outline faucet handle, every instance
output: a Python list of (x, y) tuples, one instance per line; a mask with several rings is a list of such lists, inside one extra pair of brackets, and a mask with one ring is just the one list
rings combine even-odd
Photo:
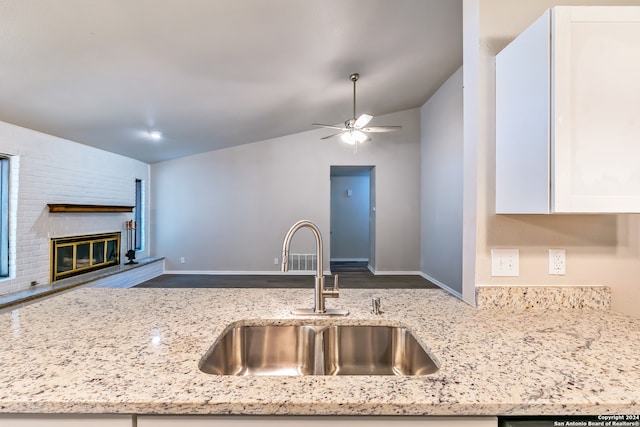
[(378, 297), (373, 297), (372, 300), (372, 308), (371, 312), (376, 315), (380, 315), (382, 313), (381, 308), (380, 298)]
[(334, 284), (332, 288), (328, 289), (324, 289), (323, 294), (324, 298), (338, 298), (339, 296), (339, 287), (338, 274), (334, 275)]

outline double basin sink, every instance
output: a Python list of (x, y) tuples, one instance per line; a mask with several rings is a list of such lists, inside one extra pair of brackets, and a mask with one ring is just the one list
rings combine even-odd
[(231, 325), (200, 360), (199, 367), (202, 372), (218, 375), (234, 375), (238, 376), (263, 375), (300, 376), (305, 375), (425, 375), (433, 373), (438, 369), (437, 365), (407, 328), (395, 326), (371, 325), (351, 325), (276, 324), (272, 325)]

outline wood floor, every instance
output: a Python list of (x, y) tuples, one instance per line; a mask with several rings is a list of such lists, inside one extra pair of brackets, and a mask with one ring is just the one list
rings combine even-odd
[[(199, 275), (165, 274), (135, 286), (139, 288), (314, 288), (314, 275), (294, 275), (290, 274), (276, 275)], [(374, 275), (368, 271), (347, 271), (339, 273), (339, 286), (343, 288), (387, 288), (398, 289), (409, 288), (413, 289), (420, 288), (436, 288), (438, 287), (420, 276), (414, 275)], [(333, 276), (325, 276), (325, 283), (329, 286), (333, 285)]]

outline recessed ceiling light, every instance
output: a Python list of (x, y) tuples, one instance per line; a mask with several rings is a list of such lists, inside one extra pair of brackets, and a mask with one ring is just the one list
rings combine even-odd
[(162, 139), (163, 134), (159, 131), (155, 131), (149, 131), (148, 134), (150, 138), (157, 141), (158, 140)]

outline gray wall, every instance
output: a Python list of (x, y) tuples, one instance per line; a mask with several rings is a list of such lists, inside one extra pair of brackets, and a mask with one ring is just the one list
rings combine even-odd
[[(358, 148), (358, 153), (338, 139), (320, 140), (328, 131), (319, 129), (151, 165), (153, 242), (152, 254), (166, 257), (167, 271), (207, 272), (221, 271), (246, 272), (277, 271), (279, 267), (273, 263), (275, 257), (280, 258), (283, 237), (290, 226), (299, 219), (312, 220), (320, 227), (326, 248), (330, 248), (330, 165), (375, 166), (377, 199), (375, 268), (380, 271), (419, 271), (419, 241), (420, 125), (419, 108), (374, 118), (373, 124), (402, 125), (401, 131), (375, 135), (373, 140)], [(308, 230), (302, 230), (294, 237), (291, 252), (313, 252), (314, 247)], [(325, 249), (324, 260), (328, 267), (329, 251)], [(180, 257), (185, 257), (185, 264), (180, 263)]]
[(463, 113), (462, 68), (459, 68), (421, 108), (421, 270), (429, 279), (461, 296), (462, 292), (462, 212), (463, 190)]

